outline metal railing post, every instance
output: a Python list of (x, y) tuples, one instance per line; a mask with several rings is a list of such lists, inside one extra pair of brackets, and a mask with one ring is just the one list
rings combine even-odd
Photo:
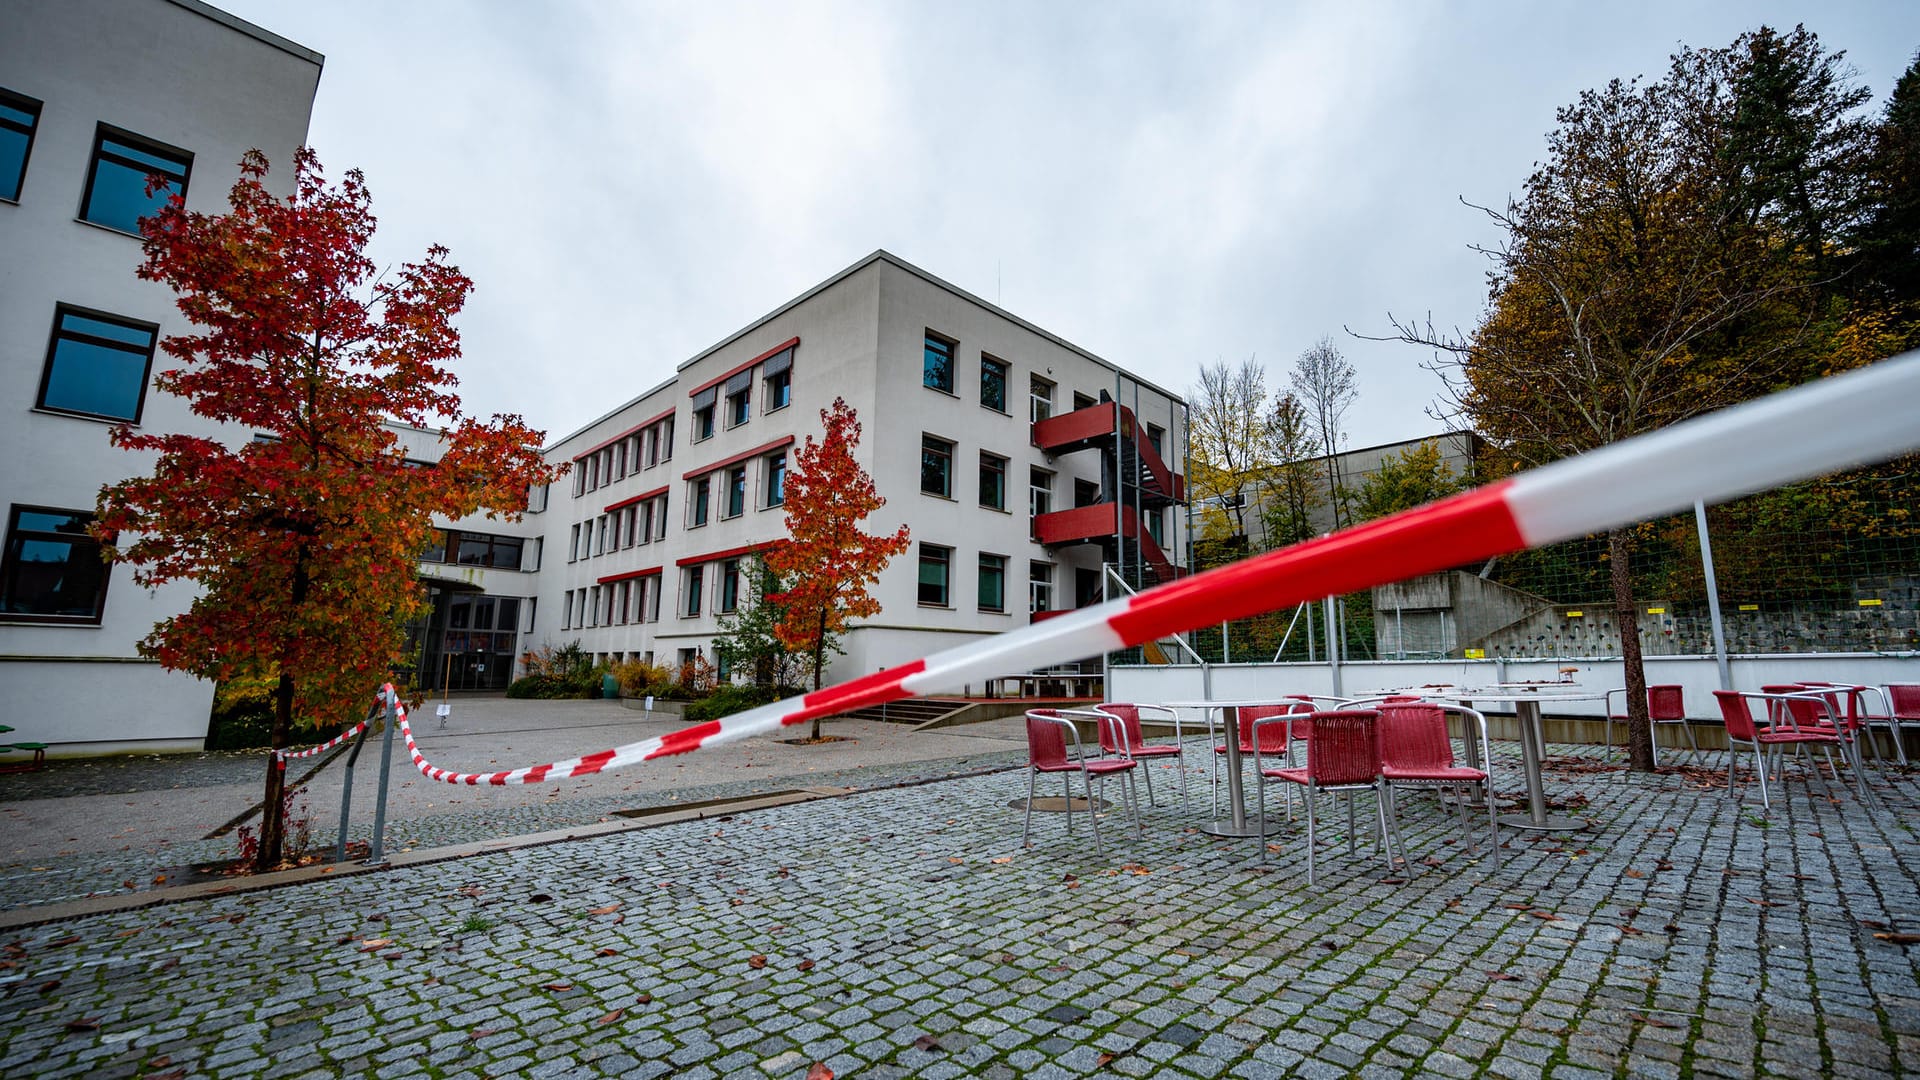
[(390, 778), (390, 769), (394, 730), (397, 725), (397, 689), (387, 701), (385, 730), (383, 736), (380, 774), (374, 824), (369, 856), (364, 864), (371, 866), (384, 865), (386, 861), (384, 853), (384, 833)]
[(356, 738), (345, 764), (335, 861), (342, 862), (346, 857), (348, 831), (355, 764), (366, 737), (367, 729), (363, 728)]
[(1703, 573), (1709, 608), (1711, 630), (1721, 689), (1733, 690), (1727, 647), (1717, 589), (1717, 583), (1705, 506), (1703, 502), (1696, 501), (1694, 507), (1702, 560)]

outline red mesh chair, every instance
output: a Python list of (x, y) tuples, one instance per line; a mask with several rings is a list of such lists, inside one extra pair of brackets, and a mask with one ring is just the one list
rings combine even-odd
[[(1838, 694), (1811, 688), (1802, 683), (1762, 685), (1760, 692), (1768, 697), (1769, 725), (1774, 728), (1789, 727), (1796, 731), (1833, 735), (1844, 759), (1853, 771), (1856, 788), (1864, 803), (1873, 804), (1873, 797), (1866, 787), (1858, 744), (1858, 724), (1848, 719), (1838, 705)], [(1829, 751), (1829, 767), (1833, 768)]]
[[(1694, 756), (1698, 758), (1699, 750), (1691, 725), (1687, 719), (1682, 686), (1677, 684), (1661, 684), (1647, 686), (1650, 721), (1655, 730), (1662, 724), (1680, 725), (1686, 735)], [(1616, 721), (1625, 724), (1628, 720), (1625, 687), (1609, 689), (1606, 693), (1607, 718), (1604, 733), (1606, 753), (1611, 754), (1611, 728)], [(1614, 697), (1620, 694), (1620, 702), (1617, 712), (1614, 706)], [(1654, 744), (1656, 768), (1658, 743), (1657, 737)]]
[[(1838, 722), (1850, 731), (1857, 747), (1863, 741), (1873, 756), (1878, 768), (1883, 761), (1872, 727), (1877, 722), (1893, 727), (1892, 718), (1887, 709), (1886, 697), (1879, 688), (1852, 684), (1844, 684), (1820, 681), (1801, 681), (1798, 685), (1810, 691), (1818, 693), (1828, 702), (1829, 709)], [(1874, 713), (1865, 700), (1869, 694), (1880, 699), (1882, 712)], [(1899, 742), (1896, 728), (1895, 743)]]
[(1756, 770), (1761, 787), (1764, 808), (1771, 809), (1767, 786), (1767, 758), (1776, 748), (1818, 746), (1827, 751), (1838, 742), (1838, 735), (1830, 731), (1801, 730), (1790, 722), (1778, 726), (1756, 723), (1750, 701), (1773, 702), (1774, 695), (1715, 690), (1714, 695), (1721, 712), (1730, 746), (1728, 758), (1728, 791), (1744, 803), (1744, 792), (1738, 788), (1735, 773), (1737, 744), (1746, 743), (1754, 753)]
[[(1494, 869), (1498, 869), (1500, 844), (1496, 811), (1490, 785), (1491, 766), (1484, 716), (1475, 710), (1459, 706), (1446, 707), (1430, 703), (1401, 702), (1382, 705), (1379, 710), (1380, 770), (1386, 796), (1386, 815), (1393, 836), (1404, 854), (1408, 850), (1398, 826), (1396, 788), (1458, 789), (1478, 786), (1487, 807)], [(1477, 725), (1482, 756), (1481, 767), (1456, 766), (1445, 714), (1450, 710), (1461, 715), (1466, 722)], [(1472, 851), (1473, 843), (1466, 796), (1456, 798), (1463, 832)]]
[[(1022, 847), (1027, 847), (1037, 775), (1044, 773), (1062, 774), (1068, 832), (1072, 831), (1072, 799), (1070, 775), (1077, 772), (1082, 776), (1097, 854), (1104, 857), (1098, 826), (1097, 804), (1092, 785), (1094, 777), (1101, 777), (1103, 791), (1105, 776), (1124, 773), (1129, 780), (1137, 762), (1126, 758), (1090, 757), (1084, 753), (1073, 717), (1091, 718), (1100, 723), (1111, 723), (1113, 718), (1100, 713), (1042, 708), (1026, 712), (1026, 726), (1029, 749), (1029, 791), (1022, 833)], [(1137, 804), (1132, 797), (1130, 785), (1122, 783), (1123, 798), (1133, 810), (1136, 826), (1140, 827)]]
[(1909, 763), (1904, 747), (1903, 730), (1906, 726), (1920, 726), (1920, 684), (1888, 684), (1884, 689), (1888, 710), (1887, 714), (1897, 753), (1897, 760), (1903, 767)]
[[(1290, 739), (1306, 737), (1299, 733), (1312, 709), (1311, 704), (1295, 699), (1272, 704), (1235, 707), (1238, 748), (1243, 758), (1255, 758), (1257, 771), (1259, 757), (1279, 756), (1290, 760)], [(1220, 764), (1228, 750), (1222, 743), (1213, 747), (1212, 790), (1212, 810), (1217, 816), (1219, 803)], [(1260, 721), (1282, 716), (1294, 718), (1291, 722), (1271, 725), (1259, 724)], [(1256, 729), (1259, 741), (1256, 754)]]
[[(1187, 800), (1187, 790), (1178, 717), (1173, 710), (1159, 706), (1124, 703), (1102, 703), (1094, 709), (1113, 718), (1115, 722), (1100, 724), (1099, 742), (1103, 752), (1110, 756), (1116, 755), (1135, 760), (1170, 757), (1176, 759), (1176, 767), (1183, 805)], [(1176, 734), (1174, 744), (1147, 744), (1142, 733), (1140, 715), (1142, 710), (1162, 713), (1173, 720)], [(1142, 765), (1141, 772), (1145, 779), (1149, 805), (1157, 805), (1152, 791), (1150, 762)]]
[[(1371, 789), (1375, 794), (1381, 849), (1390, 873), (1393, 867), (1393, 852), (1388, 835), (1385, 802), (1381, 792), (1378, 714), (1376, 710), (1335, 710), (1313, 712), (1314, 737), (1307, 747), (1306, 767), (1262, 770), (1261, 775), (1303, 786), (1307, 802), (1309, 887), (1315, 884), (1315, 848), (1317, 841), (1316, 795), (1324, 793), (1346, 793), (1348, 816), (1347, 840), (1350, 854), (1355, 848), (1355, 817), (1352, 799), (1354, 792)], [(1260, 813), (1264, 831), (1264, 784), (1261, 785)], [(1267, 852), (1263, 831), (1260, 856), (1264, 862)]]

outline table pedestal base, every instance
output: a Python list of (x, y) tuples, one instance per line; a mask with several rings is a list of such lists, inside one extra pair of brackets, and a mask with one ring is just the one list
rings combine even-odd
[[(1259, 819), (1249, 817), (1244, 826), (1236, 827), (1230, 819), (1216, 819), (1203, 823), (1198, 827), (1201, 832), (1218, 837), (1251, 838), (1262, 836)], [(1266, 836), (1277, 837), (1288, 831), (1290, 825), (1282, 819), (1268, 818), (1267, 823)]]
[(1496, 820), (1501, 825), (1519, 829), (1542, 831), (1574, 831), (1587, 829), (1588, 824), (1585, 820), (1557, 814), (1546, 814), (1543, 821), (1536, 822), (1529, 814), (1520, 812), (1499, 815)]

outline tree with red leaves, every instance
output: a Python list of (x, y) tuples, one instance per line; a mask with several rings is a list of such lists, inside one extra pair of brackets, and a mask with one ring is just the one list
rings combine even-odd
[[(844, 629), (850, 619), (875, 615), (881, 607), (868, 591), (892, 557), (908, 547), (909, 529), (904, 525), (891, 535), (869, 534), (860, 523), (887, 501), (876, 493), (874, 481), (853, 456), (862, 434), (855, 410), (838, 397), (829, 409), (822, 410), (823, 436), (818, 442), (808, 434), (786, 476), (784, 506), (789, 539), (763, 554), (768, 569), (792, 587), (766, 598), (785, 608), (785, 617), (774, 631), (784, 645), (811, 655), (814, 690), (821, 688), (825, 655), (833, 638)], [(819, 718), (813, 721), (811, 739), (821, 739)]]
[[(144, 257), (138, 276), (169, 285), (196, 332), (166, 339), (161, 347), (181, 365), (156, 375), (157, 389), (187, 398), (193, 413), (223, 425), (220, 437), (113, 429), (113, 444), (155, 457), (152, 473), (102, 489), (96, 529), (113, 560), (133, 564), (138, 584), (195, 581), (202, 590), (188, 611), (158, 624), (139, 648), (164, 666), (221, 682), (247, 677), (275, 680), (272, 747), (288, 746), (296, 720), (315, 726), (341, 722), (360, 712), (403, 651), (403, 626), (426, 605), (416, 574), (437, 514), (454, 519), (484, 510), (514, 518), (526, 509), (529, 487), (554, 478), (537, 449), (544, 436), (509, 414), (482, 421), (461, 416), (449, 363), (461, 354), (453, 319), (473, 286), (436, 245), (423, 260), (378, 277), (363, 251), (375, 232), (369, 194), (358, 170), (329, 187), (314, 152), (303, 148), (295, 156), (293, 192), (283, 201), (265, 190), (268, 161), (255, 150), (245, 156), (225, 214), (189, 213), (179, 196), (142, 223)], [(256, 869), (268, 869), (282, 858), (282, 771), (269, 761)], [(440, 429), (444, 454), (431, 466), (409, 461), (388, 422)]]

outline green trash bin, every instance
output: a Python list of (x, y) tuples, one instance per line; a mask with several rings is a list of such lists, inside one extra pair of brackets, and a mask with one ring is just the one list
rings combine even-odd
[(618, 681), (614, 675), (609, 673), (603, 676), (602, 689), (603, 698), (609, 700), (620, 700), (620, 689)]

